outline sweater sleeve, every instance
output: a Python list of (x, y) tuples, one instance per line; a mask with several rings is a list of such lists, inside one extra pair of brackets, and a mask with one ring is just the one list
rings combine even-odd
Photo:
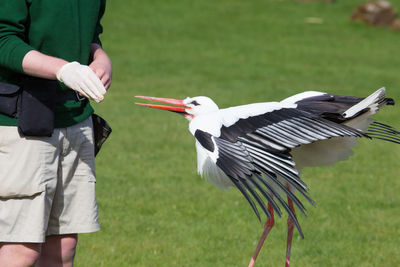
[(17, 72), (23, 73), (22, 63), (24, 56), (30, 51), (34, 49), (25, 42), (25, 34), (28, 15), (28, 8), (26, 0), (13, 0), (11, 1), (2, 1), (2, 6), (0, 9), (0, 66), (10, 69)]
[(92, 43), (96, 43), (102, 46), (99, 36), (103, 31), (103, 28), (100, 22), (105, 12), (106, 0), (101, 0), (101, 4), (99, 13), (98, 22), (97, 21), (94, 37)]

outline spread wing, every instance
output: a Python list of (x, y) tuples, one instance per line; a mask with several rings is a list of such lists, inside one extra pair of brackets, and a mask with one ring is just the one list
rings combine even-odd
[(305, 216), (305, 207), (291, 189), (296, 189), (304, 198), (313, 203), (307, 192), (307, 186), (301, 179), (290, 154), (292, 148), (317, 141), (340, 136), (347, 136), (360, 137), (365, 135), (361, 132), (351, 128), (325, 119), (306, 111), (293, 108), (284, 108), (263, 114), (239, 120), (228, 127), (222, 126), (220, 137), (212, 136), (198, 129), (194, 137), (206, 148), (214, 144), (212, 148), (218, 151), (217, 165), (240, 191), (248, 201), (258, 218), (260, 218), (256, 203), (269, 218), (271, 216), (266, 206), (266, 201), (271, 204), (277, 214), (281, 216), (280, 206), (284, 208), (293, 220), (300, 234), (303, 235), (296, 217), (289, 208), (282, 196), (286, 194)]

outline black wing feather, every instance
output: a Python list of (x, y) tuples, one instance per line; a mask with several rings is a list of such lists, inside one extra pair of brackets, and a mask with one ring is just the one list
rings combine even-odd
[[(259, 221), (261, 221), (260, 215), (258, 211), (256, 206), (253, 201), (250, 197), (247, 192), (243, 187), (240, 181), (236, 179), (229, 176), (228, 176), (235, 185), (241, 192), (249, 203), (256, 215)], [(268, 214), (267, 215), (268, 217)]]
[(213, 136), (211, 134), (198, 129), (196, 131), (194, 136), (203, 147), (212, 152), (213, 152), (215, 148), (214, 149), (214, 144), (211, 137)]
[(365, 133), (372, 138), (380, 139), (383, 140), (395, 143), (400, 144), (400, 132), (388, 125), (381, 123), (377, 122), (373, 122), (369, 127), (368, 131)]

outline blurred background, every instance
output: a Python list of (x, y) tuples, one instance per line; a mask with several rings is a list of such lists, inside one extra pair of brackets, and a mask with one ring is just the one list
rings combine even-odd
[[(102, 23), (104, 27), (103, 46), (113, 60), (114, 73), (112, 86), (103, 104), (94, 104), (97, 113), (106, 119), (114, 130), (97, 157), (97, 194), (102, 231), (94, 234), (81, 235), (75, 266), (247, 266), (263, 228), (243, 196), (235, 189), (223, 192), (197, 175), (194, 139), (188, 131), (188, 123), (182, 116), (137, 106), (135, 95), (181, 98), (202, 95), (210, 97), (222, 108), (256, 102), (278, 101), (302, 91), (313, 90), (345, 95), (366, 96), (383, 86), (387, 88), (388, 96), (400, 101), (400, 58), (399, 54), (400, 32), (387, 27), (376, 27), (351, 20), (352, 12), (365, 0), (307, 1), (283, 0), (145, 0), (109, 0)], [(301, 176), (310, 188), (309, 194), (317, 202), (315, 207), (305, 202), (308, 218), (298, 215), (305, 235), (304, 241), (295, 230), (291, 259), (293, 266), (400, 266), (400, 146), (374, 140), (360, 140), (351, 159), (329, 167), (306, 169)], [(277, 219), (255, 266), (284, 266), (287, 224), (285, 216)], [(375, 118), (379, 121), (400, 128), (400, 106), (385, 107)], [(392, 1), (393, 7), (400, 9), (399, 1)]]

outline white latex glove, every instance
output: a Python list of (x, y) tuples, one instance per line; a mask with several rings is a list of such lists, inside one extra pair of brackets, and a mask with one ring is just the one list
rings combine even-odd
[(77, 62), (71, 62), (62, 66), (56, 75), (58, 80), (62, 82), (67, 86), (72, 89), (76, 91), (82, 95), (97, 102), (104, 100), (104, 96), (103, 95), (107, 92), (100, 80), (92, 70), (90, 67), (81, 64)]

